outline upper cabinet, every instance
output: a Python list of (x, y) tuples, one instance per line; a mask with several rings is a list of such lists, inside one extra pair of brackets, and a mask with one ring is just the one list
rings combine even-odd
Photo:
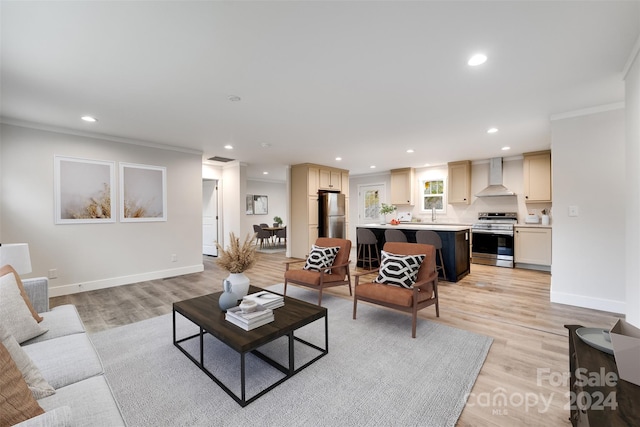
[(548, 202), (552, 202), (551, 183), (551, 151), (542, 151), (523, 154), (524, 158), (523, 168), (524, 176), (524, 190), (525, 202), (531, 203)]
[(340, 170), (326, 169), (321, 168), (319, 171), (319, 189), (341, 191), (342, 185), (342, 174)]
[(403, 168), (401, 169), (395, 169), (391, 170), (391, 204), (396, 205), (414, 205), (414, 182), (415, 180), (413, 168)]
[(453, 204), (469, 204), (471, 199), (470, 195), (471, 187), (471, 161), (448, 162), (448, 203)]

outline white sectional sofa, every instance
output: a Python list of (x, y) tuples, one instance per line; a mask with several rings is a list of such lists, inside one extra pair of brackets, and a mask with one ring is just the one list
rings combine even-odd
[(65, 305), (49, 310), (48, 280), (44, 278), (22, 280), (26, 292), (34, 307), (44, 319), (40, 324), (49, 331), (41, 335), (22, 343), (22, 347), (40, 371), (45, 380), (56, 390), (55, 394), (37, 400), (38, 404), (44, 409), (45, 413), (18, 424), (20, 426), (51, 426), (60, 425), (60, 420), (71, 421), (62, 425), (85, 426), (101, 426), (110, 427), (126, 425), (118, 404), (114, 397), (103, 371), (103, 365), (87, 333), (74, 305)]

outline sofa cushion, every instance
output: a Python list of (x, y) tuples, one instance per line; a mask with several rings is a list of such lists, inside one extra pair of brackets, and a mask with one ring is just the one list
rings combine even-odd
[(70, 335), (23, 346), (25, 351), (40, 370), (44, 378), (58, 391), (62, 387), (103, 373), (103, 365), (88, 336), (84, 333)]
[(41, 373), (25, 352), (20, 346), (12, 335), (11, 336), (1, 323), (0, 325), (0, 341), (10, 354), (12, 359), (20, 371), (35, 399), (45, 397), (55, 393), (55, 389), (45, 381)]
[(41, 414), (45, 412), (34, 398), (17, 366), (14, 362), (5, 346), (0, 343), (0, 415), (0, 426), (10, 426)]
[(47, 332), (24, 342), (23, 344), (26, 345), (68, 335), (79, 333), (84, 333), (85, 329), (77, 310), (74, 305), (69, 304), (55, 307), (50, 311), (41, 313), (43, 320), (40, 325), (48, 330)]
[[(404, 307), (412, 307), (413, 303), (413, 289), (408, 289), (400, 287), (376, 283), (367, 283), (363, 284), (359, 284), (356, 288), (357, 298), (366, 300), (369, 299), (376, 302), (383, 302)], [(420, 289), (418, 293), (418, 303), (432, 298), (434, 292)]]
[(0, 322), (4, 325), (11, 335), (20, 343), (46, 332), (46, 328), (42, 327), (33, 315), (28, 298), (24, 292), (14, 271), (10, 266), (5, 266), (0, 269), (0, 274), (4, 273), (0, 278)]
[(126, 425), (122, 417), (121, 412), (109, 386), (105, 377), (101, 375), (84, 380), (61, 388), (57, 390), (56, 394), (42, 399), (38, 402), (44, 410), (49, 411), (61, 406), (66, 405), (70, 406), (73, 417), (74, 425), (80, 426), (105, 427), (113, 427)]
[(62, 406), (49, 411), (47, 411), (42, 414), (24, 421), (14, 426), (15, 427), (70, 427), (74, 425), (71, 410), (69, 406)]
[(9, 265), (5, 265), (0, 268), (0, 278), (10, 273), (13, 274), (16, 283), (20, 291), (20, 294), (29, 309), (32, 316), (38, 323), (43, 320), (33, 306), (26, 292), (23, 284), (17, 272)]
[(330, 273), (330, 269), (326, 268), (331, 267), (340, 248), (338, 247), (321, 247), (314, 244), (303, 268), (306, 270), (319, 271), (324, 270), (325, 273)]
[[(288, 281), (297, 282), (301, 282), (307, 284), (313, 284), (319, 286), (320, 284), (320, 272), (307, 270), (296, 269), (286, 271), (284, 276)], [(325, 274), (323, 277), (323, 283), (337, 282), (341, 282), (345, 280), (346, 277), (335, 274)]]
[(384, 284), (398, 286), (406, 288), (411, 288), (416, 280), (420, 266), (425, 258), (424, 254), (416, 255), (402, 255), (390, 253), (383, 250), (381, 253), (381, 264), (378, 275), (373, 282)]

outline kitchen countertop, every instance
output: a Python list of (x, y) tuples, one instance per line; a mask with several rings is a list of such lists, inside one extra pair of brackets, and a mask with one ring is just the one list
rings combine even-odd
[(514, 227), (529, 228), (552, 228), (552, 226), (550, 225), (535, 224), (527, 223), (518, 223), (514, 225), (516, 226)]
[(454, 231), (452, 232), (469, 230), (472, 225), (437, 223), (423, 223), (413, 222), (411, 223), (402, 223), (398, 225), (384, 224), (386, 225), (378, 224), (366, 224), (356, 226), (358, 227), (384, 229), (390, 229), (419, 230), (448, 231)]

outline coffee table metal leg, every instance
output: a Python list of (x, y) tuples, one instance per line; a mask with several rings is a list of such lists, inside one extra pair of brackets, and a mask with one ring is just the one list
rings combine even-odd
[(294, 351), (294, 341), (295, 343), (293, 331), (288, 334), (289, 350), (289, 369), (288, 376), (292, 376), (295, 372)]
[(204, 357), (203, 352), (204, 354), (203, 347), (204, 329), (202, 328), (200, 328), (200, 363), (203, 367), (204, 365)]
[(245, 381), (245, 353), (241, 353), (241, 396), (242, 406), (246, 406)]

